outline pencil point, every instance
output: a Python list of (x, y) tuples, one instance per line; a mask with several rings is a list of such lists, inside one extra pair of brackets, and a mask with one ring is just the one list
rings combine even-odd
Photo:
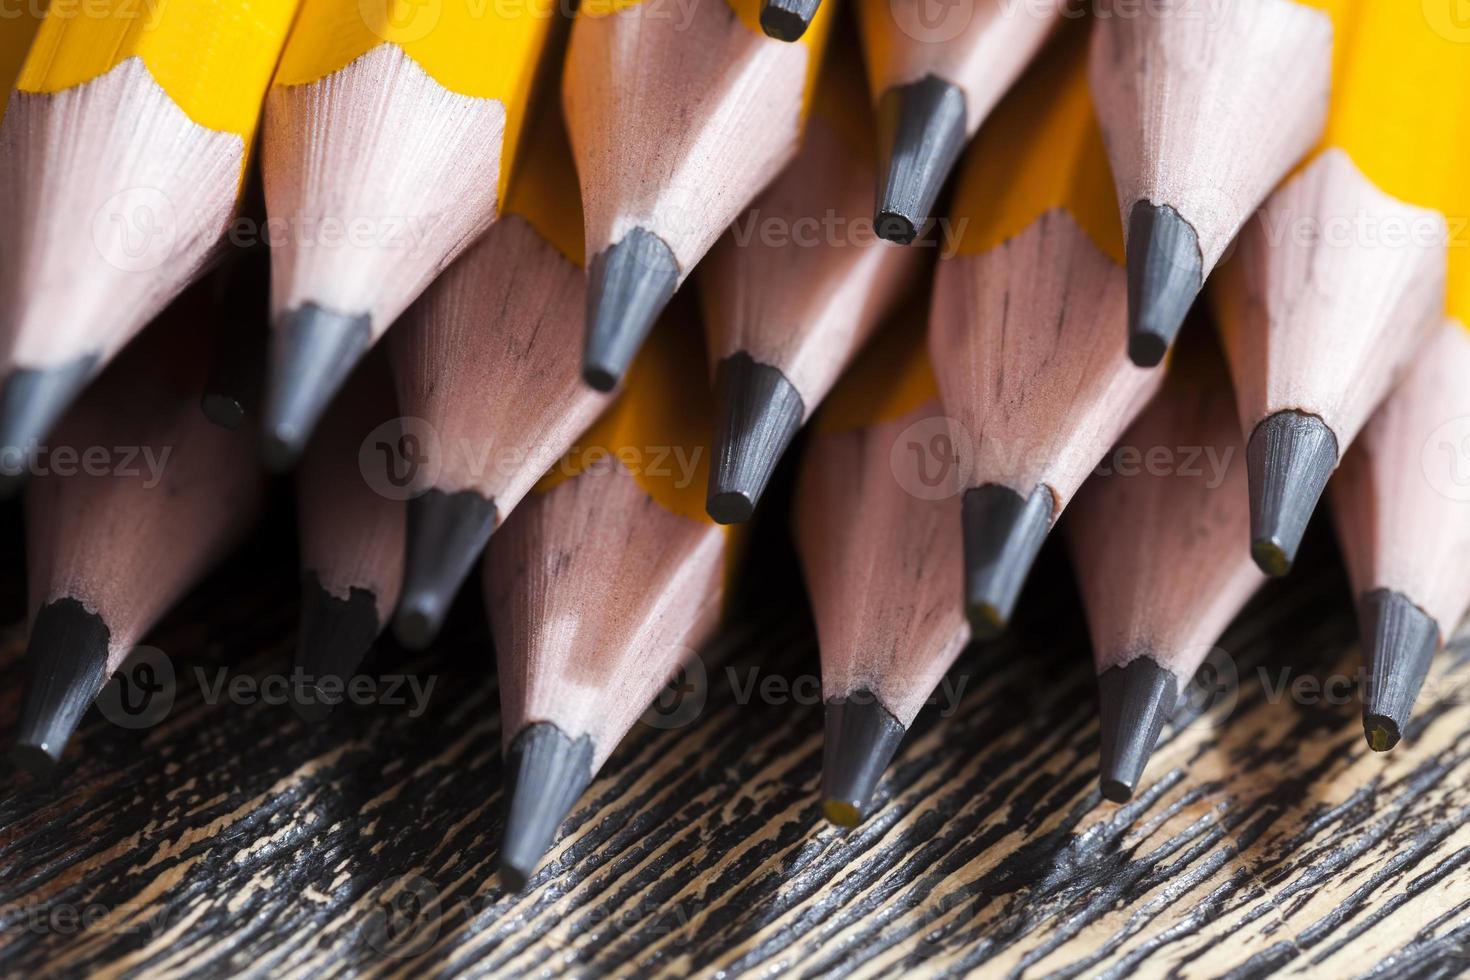
[(583, 377), (587, 384), (600, 392), (608, 392), (617, 386), (658, 317), (673, 296), (679, 282), (679, 268), (674, 254), (659, 236), (640, 228), (634, 228), (621, 241), (597, 254), (589, 266), (586, 346), (584, 353)]
[(1125, 803), (1133, 796), (1159, 737), (1164, 721), (1172, 714), (1178, 699), (1178, 684), (1174, 674), (1148, 655), (1141, 655), (1122, 667), (1111, 667), (1098, 675), (1100, 702), (1100, 786), (1103, 797), (1115, 803)]
[(714, 465), (710, 471), (706, 508), (711, 518), (722, 525), (749, 521), (777, 465), (804, 420), (804, 401), (780, 369), (757, 362), (743, 351), (722, 359), (717, 369), (716, 386), (717, 419), (714, 444)]
[(883, 154), (880, 164), (880, 193), (875, 222), (878, 236), (903, 245), (912, 242), (934, 211), (936, 201), (966, 142), (966, 97), (958, 87), (930, 74), (918, 81), (891, 88), (883, 94), (879, 104), (880, 144)]
[(99, 363), (96, 355), (88, 355), (52, 368), (14, 368), (0, 389), (0, 449), (5, 450), (4, 471), (0, 475), (0, 493), (8, 494), (18, 487), (28, 470), (28, 464), (62, 415), (85, 386)]
[(1338, 461), (1337, 437), (1321, 418), (1293, 410), (1277, 412), (1261, 421), (1250, 436), (1247, 455), (1251, 513), (1251, 554), (1259, 568), (1270, 576), (1283, 576), (1290, 570), (1303, 536), (1320, 497)]
[(1195, 230), (1171, 207), (1139, 200), (1130, 213), (1127, 243), (1127, 263), (1129, 330), (1128, 354), (1135, 365), (1151, 368), (1159, 364), (1178, 333), (1203, 284), (1203, 261)]
[(799, 40), (808, 28), (818, 9), (821, 0), (765, 0), (760, 15), (760, 24), (765, 34), (778, 40), (792, 42)]
[(408, 502), (406, 535), (407, 541), (403, 592), (394, 620), (394, 631), (400, 643), (411, 650), (422, 650), (434, 641), (463, 582), (483, 550), (496, 524), (495, 502), (470, 489), (451, 493), (433, 488)]
[(279, 472), (294, 466), (321, 415), (368, 347), (370, 340), (370, 322), (367, 314), (349, 315), (327, 310), (311, 302), (286, 313), (271, 339), (271, 364), (267, 381), (263, 459), (269, 469)]
[(1039, 484), (1026, 499), (1009, 488), (996, 484), (988, 484), (967, 490), (963, 501), (962, 518), (967, 616), (976, 639), (994, 638), (1005, 631), (1029, 572), (1050, 529), (1054, 511), (1054, 498), (1049, 488)]
[[(346, 599), (336, 597), (323, 587), (316, 573), (308, 570), (303, 576), (300, 630), (295, 660), (301, 686), (293, 688), (293, 706), (303, 721), (314, 722), (324, 719), (341, 698), (346, 685), (380, 633), (376, 598), (370, 590), (352, 587)], [(323, 681), (330, 677), (330, 689), (324, 689)]]
[(44, 775), (60, 761), (67, 742), (107, 680), (106, 667), (110, 632), (102, 619), (73, 598), (63, 598), (45, 604), (37, 615), (26, 652), (26, 677), (23, 690), (20, 722), (10, 756), (14, 764), (35, 775)]
[(508, 888), (517, 891), (523, 888), (550, 847), (560, 826), (573, 806), (592, 781), (592, 743), (586, 735), (574, 741), (553, 723), (539, 722), (527, 727), (516, 736), (507, 754), (506, 823), (499, 859), (500, 876)]
[(823, 813), (830, 822), (843, 827), (856, 827), (864, 817), (878, 783), (907, 731), (883, 706), (871, 691), (859, 690), (846, 697), (828, 700), (825, 710), (825, 732), (822, 777)]
[(1378, 589), (1361, 595), (1358, 609), (1367, 676), (1363, 720), (1365, 735), (1371, 749), (1377, 752), (1389, 751), (1398, 742), (1412, 715), (1413, 709), (1440, 641), (1438, 623), (1403, 594), (1385, 589)]

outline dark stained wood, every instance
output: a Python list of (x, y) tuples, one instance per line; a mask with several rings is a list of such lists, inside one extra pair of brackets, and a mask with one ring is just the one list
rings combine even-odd
[[(153, 729), (125, 731), (92, 712), (52, 786), (7, 774), (0, 799), (0, 970), (7, 974), (280, 973), (303, 975), (678, 975), (694, 972), (876, 975), (898, 969), (1036, 976), (1210, 975), (1453, 976), (1470, 966), (1470, 646), (1443, 655), (1407, 742), (1384, 758), (1364, 746), (1356, 703), (1310, 704), (1270, 696), (1280, 670), (1315, 679), (1357, 672), (1355, 629), (1345, 583), (1320, 527), (1297, 573), (1267, 590), (1223, 640), (1240, 679), (1227, 719), (1220, 704), (1187, 726), (1168, 729), (1137, 800), (1120, 808), (1100, 800), (1095, 781), (1097, 728), (1085, 630), (1061, 549), (1048, 548), (1009, 641), (965, 655), (949, 681), (967, 683), (958, 711), (925, 710), (881, 789), (882, 806), (864, 826), (847, 832), (823, 824), (816, 795), (821, 749), (820, 706), (739, 701), (751, 675), (789, 679), (815, 674), (814, 636), (794, 579), (763, 574), (686, 696), (706, 699), (688, 726), (638, 727), (576, 808), (568, 830), (525, 895), (506, 895), (493, 876), (502, 776), (492, 655), (476, 602), (461, 602), (436, 653), (413, 658), (385, 645), (364, 669), (436, 678), (428, 710), (414, 718), (404, 706), (341, 706), (322, 726), (308, 727), (285, 706), (206, 704), (193, 671), (259, 678), (288, 669), (297, 593), (289, 535), (266, 535), (187, 601), (155, 635), (180, 675), (173, 711)], [(0, 727), (14, 726), (24, 637), (20, 583), (6, 579), (0, 605), (14, 624), (0, 634)], [(767, 535), (762, 569), (791, 560)]]

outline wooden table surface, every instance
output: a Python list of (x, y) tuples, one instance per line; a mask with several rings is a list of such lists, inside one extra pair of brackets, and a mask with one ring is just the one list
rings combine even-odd
[[(901, 968), (956, 975), (979, 967), (994, 975), (1456, 975), (1470, 967), (1470, 647), (1442, 654), (1406, 743), (1384, 757), (1365, 749), (1355, 699), (1329, 682), (1358, 671), (1353, 613), (1328, 533), (1316, 527), (1297, 573), (1265, 591), (1220, 643), (1228, 655), (1160, 745), (1136, 802), (1120, 807), (1101, 801), (1095, 783), (1097, 724), (1086, 634), (1064, 553), (1049, 545), (1008, 640), (966, 653), (948, 681), (965, 687), (956, 710), (926, 709), (880, 788), (881, 807), (851, 832), (823, 824), (816, 799), (823, 732), (810, 684), (818, 669), (813, 632), (778, 522), (769, 522), (755, 549), (756, 575), (706, 665), (627, 738), (575, 810), (551, 856), (524, 894), (506, 894), (494, 876), (502, 776), (493, 657), (475, 593), (462, 599), (438, 650), (413, 657), (384, 642), (364, 672), (436, 679), (426, 710), (383, 704), (342, 706), (323, 724), (306, 725), (286, 706), (208, 697), (218, 675), (259, 679), (289, 669), (297, 584), (287, 515), (276, 510), (271, 527), (176, 610), (152, 638), (175, 669), (171, 711), (151, 728), (123, 728), (92, 711), (52, 784), (6, 773), (0, 803), (0, 970), (7, 974), (587, 975), (883, 974)], [(0, 729), (16, 720), (25, 637), (20, 574), (0, 586)], [(17, 516), (5, 510), (10, 567), (19, 568)]]

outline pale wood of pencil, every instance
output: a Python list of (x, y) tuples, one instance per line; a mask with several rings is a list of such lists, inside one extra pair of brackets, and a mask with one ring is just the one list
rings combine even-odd
[(512, 213), (499, 221), (425, 292), (390, 336), (400, 406), (405, 415), (428, 422), (437, 439), (437, 462), (421, 476), (432, 486), (450, 493), (471, 489), (494, 501), (501, 522), (607, 404), (609, 397), (583, 384), (580, 375), (586, 289), (585, 272), (548, 243), (525, 219)]
[(565, 68), (563, 103), (581, 187), (588, 260), (638, 227), (654, 233), (670, 248), (684, 278), (740, 212), (790, 161), (798, 148), (803, 92), (809, 59), (808, 45), (783, 43), (754, 32), (741, 23), (724, 0), (693, 0), (677, 17), (663, 5), (646, 3), (602, 16), (579, 15), (574, 24)]
[(406, 306), (495, 219), (506, 112), (498, 100), (465, 96), (446, 90), (397, 46), (384, 43), (323, 79), (306, 85), (273, 87), (267, 97), (263, 131), (262, 165), (272, 248), (272, 310), (275, 316), (309, 302), (345, 315), (368, 314), (373, 338), (380, 337)]
[(387, 465), (379, 445), (393, 446), (396, 430), (378, 428), (395, 417), (390, 379), (378, 363), (364, 366), (326, 413), (304, 455), (295, 480), (302, 570), (314, 573), (323, 589), (337, 599), (348, 600), (353, 589), (367, 589), (374, 597), (379, 623), (387, 623), (400, 595), (404, 567), (406, 504), (376, 491), (371, 468)]
[(525, 501), (492, 541), (485, 562), (486, 597), (497, 654), (502, 711), (502, 735), (506, 747), (530, 723), (551, 722), (573, 739), (591, 737), (594, 772), (669, 680), (712, 634), (718, 622), (723, 585), (726, 533), (720, 526), (675, 515), (662, 508), (621, 465), (600, 465)]
[[(973, 134), (1034, 58), (1062, 20), (1065, 0), (1017, 3), (1013, 0), (980, 0), (950, 7), (930, 30), (924, 0), (895, 0), (865, 8), (864, 31), (881, 31), (887, 36), (882, 45), (867, 44), (869, 85), (875, 100), (894, 87), (916, 82), (931, 74), (959, 88), (965, 95), (967, 132)], [(963, 16), (962, 25), (953, 22)]]
[(1343, 151), (1331, 148), (1281, 187), (1242, 234), (1235, 256), (1222, 269), (1213, 293), (1235, 382), (1242, 429), (1249, 436), (1261, 419), (1284, 409), (1320, 416), (1336, 436), (1340, 455), (1403, 372), (1443, 314), (1446, 269), (1444, 220), (1437, 212), (1409, 206), (1379, 191)]
[(958, 597), (963, 591), (959, 493), (928, 501), (906, 491), (895, 474), (890, 455), (906, 429), (926, 419), (943, 417), (937, 398), (902, 416), (871, 427), (815, 435), (803, 461), (796, 504), (795, 535), (818, 629), (824, 700), (870, 691), (890, 714), (907, 728), (968, 641), (969, 629)]
[(930, 323), (931, 355), (943, 402), (975, 451), (967, 486), (998, 483), (1026, 498), (1041, 483), (1052, 490), (1058, 515), (1116, 440), (1159, 389), (1164, 372), (1135, 367), (1126, 356), (1126, 281), (1124, 271), (1097, 247), (1066, 210), (1048, 211), (1020, 234), (985, 253), (947, 258), (938, 265)]
[(1381, 588), (1401, 592), (1434, 619), (1446, 638), (1470, 607), (1470, 429), (1470, 336), (1459, 320), (1442, 321), (1404, 379), (1360, 433), (1330, 485), (1339, 536), (1355, 596)]
[(1203, 3), (1169, 0), (1130, 17), (1120, 8), (1096, 19), (1089, 66), (1091, 87), (1115, 178), (1125, 230), (1133, 207), (1140, 200), (1173, 207), (1195, 231), (1207, 276), (1244, 222), (1283, 176), (1314, 147), (1325, 125), (1331, 78), (1333, 27), (1328, 14), (1289, 0), (1235, 0)]
[[(1097, 672), (1125, 664), (1146, 653), (1174, 674), (1183, 690), (1231, 620), (1266, 579), (1241, 543), (1248, 540), (1250, 526), (1245, 452), (1228, 383), (1222, 370), (1173, 379), (1122, 438), (1118, 446), (1138, 451), (1137, 464), (1117, 465), (1108, 475), (1092, 480), (1075, 499), (1067, 523), (1079, 584), (1088, 617)], [(1168, 452), (1169, 459), (1148, 464), (1150, 450)]]
[(238, 135), (210, 130), (191, 120), (153, 79), (140, 58), (129, 58), (93, 80), (58, 93), (13, 92), (0, 131), (0, 221), (6, 240), (0, 271), (0, 326), (8, 365), (29, 368), (57, 367), (85, 353), (110, 358), (214, 259), (232, 217), (246, 148)]

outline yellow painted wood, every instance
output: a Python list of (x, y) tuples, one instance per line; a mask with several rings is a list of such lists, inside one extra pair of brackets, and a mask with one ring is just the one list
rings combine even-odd
[(44, 2), (31, 3), (21, 3), (15, 16), (5, 21), (0, 30), (0, 120), (3, 118), (9, 95), (14, 87), (41, 21), (46, 6)]
[(925, 327), (927, 309), (921, 304), (917, 311), (902, 314), (900, 319), (887, 325), (827, 397), (814, 422), (816, 434), (834, 434), (871, 427), (905, 415), (938, 396), (938, 389), (928, 355)]

